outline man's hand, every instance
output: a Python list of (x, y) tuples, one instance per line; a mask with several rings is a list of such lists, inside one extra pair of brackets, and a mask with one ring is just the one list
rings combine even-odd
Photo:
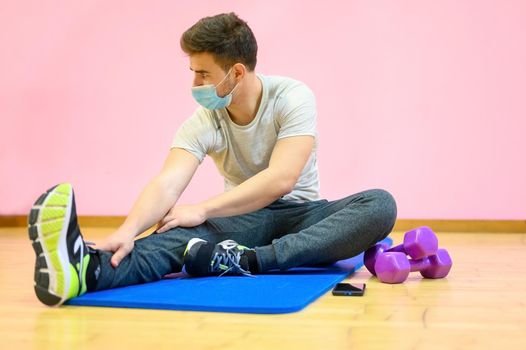
[(173, 228), (178, 227), (192, 227), (197, 226), (201, 224), (207, 220), (206, 211), (203, 206), (198, 204), (196, 205), (178, 205), (174, 206), (166, 216), (159, 222), (158, 227), (160, 228), (155, 232), (159, 233), (163, 233)]
[(115, 268), (118, 266), (122, 259), (130, 253), (134, 247), (134, 235), (132, 235), (128, 232), (124, 232), (121, 228), (114, 233), (103, 240), (100, 244), (96, 244), (96, 248), (101, 250), (113, 252), (114, 253), (111, 259), (111, 265)]

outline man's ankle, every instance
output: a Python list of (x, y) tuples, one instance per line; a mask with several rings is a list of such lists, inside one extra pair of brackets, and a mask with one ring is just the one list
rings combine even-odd
[(89, 248), (90, 252), (90, 260), (86, 272), (86, 283), (87, 291), (90, 292), (97, 290), (97, 283), (100, 273), (101, 268), (100, 259), (98, 251), (93, 249)]
[(249, 271), (253, 274), (257, 274), (261, 272), (260, 271), (257, 259), (256, 251), (251, 249), (249, 250), (245, 250), (244, 253), (247, 256), (248, 260), (248, 267)]
[(275, 252), (273, 245), (266, 245), (268, 246), (258, 247), (254, 250), (257, 258), (256, 260), (258, 264), (258, 269), (259, 273), (267, 272), (267, 271), (279, 268)]

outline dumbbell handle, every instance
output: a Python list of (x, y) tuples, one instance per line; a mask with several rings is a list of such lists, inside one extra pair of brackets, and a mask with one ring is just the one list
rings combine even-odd
[(428, 257), (427, 257), (417, 260), (408, 259), (410, 266), (410, 270), (411, 272), (420, 271), (429, 267), (430, 266), (430, 262)]
[(403, 244), (401, 244), (396, 246), (395, 246), (388, 249), (383, 252), (401, 252), (407, 254), (406, 252)]

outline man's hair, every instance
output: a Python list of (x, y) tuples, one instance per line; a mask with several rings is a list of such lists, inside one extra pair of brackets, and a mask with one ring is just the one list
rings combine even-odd
[(209, 53), (213, 55), (215, 61), (226, 71), (236, 63), (243, 63), (249, 71), (254, 71), (257, 61), (257, 43), (254, 34), (245, 21), (241, 19), (234, 13), (227, 13), (203, 18), (183, 33), (180, 42), (181, 47), (184, 52), (190, 55), (197, 53)]

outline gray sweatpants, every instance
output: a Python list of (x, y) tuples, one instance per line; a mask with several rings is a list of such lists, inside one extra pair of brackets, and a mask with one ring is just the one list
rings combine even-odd
[(199, 226), (187, 228), (178, 227), (161, 234), (153, 234), (137, 240), (131, 253), (123, 259), (116, 269), (110, 265), (111, 252), (98, 251), (101, 264), (101, 269), (96, 288), (98, 290), (159, 280), (166, 274), (181, 271), (185, 247), (190, 239), (196, 237), (215, 243), (230, 239), (248, 247), (255, 247), (260, 270), (264, 272), (273, 269), (285, 270), (294, 267), (327, 264), (359, 254), (388, 235), (394, 226), (397, 211), (394, 199), (387, 191), (377, 189), (362, 192), (334, 201), (323, 200), (301, 203), (280, 199), (261, 209), (251, 213), (235, 216), (209, 219)]

